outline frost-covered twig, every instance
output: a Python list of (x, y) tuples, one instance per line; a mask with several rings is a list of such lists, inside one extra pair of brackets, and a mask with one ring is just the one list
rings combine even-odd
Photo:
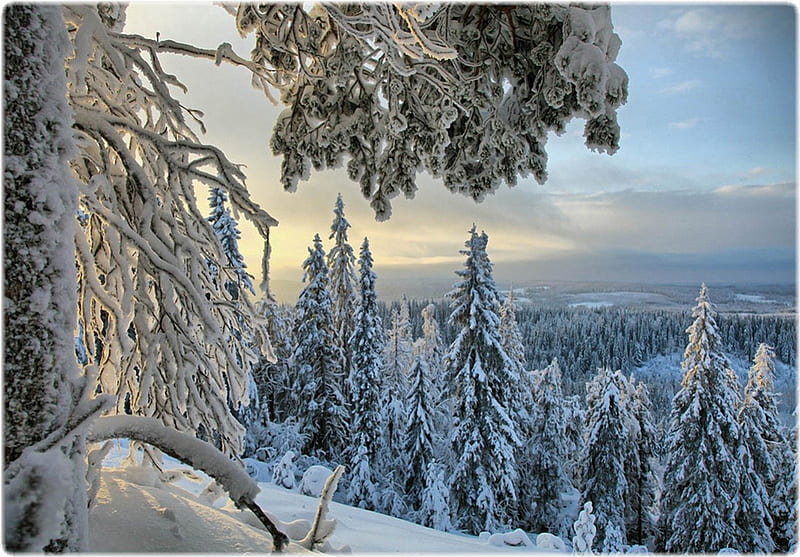
[(297, 542), (300, 546), (310, 550), (320, 549), (326, 541), (329, 536), (333, 533), (336, 525), (336, 520), (332, 519), (328, 520), (325, 518), (329, 510), (329, 505), (338, 484), (340, 478), (344, 471), (344, 466), (339, 465), (327, 479), (320, 495), (319, 502), (311, 528), (306, 536), (301, 540)]

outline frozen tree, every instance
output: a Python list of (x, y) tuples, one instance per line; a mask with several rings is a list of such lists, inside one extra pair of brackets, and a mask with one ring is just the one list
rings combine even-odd
[(626, 425), (630, 422), (624, 398), (630, 388), (622, 372), (605, 368), (598, 371), (592, 382), (587, 383), (585, 436), (586, 435), (582, 460), (584, 464), (582, 502), (591, 501), (595, 511), (597, 534), (594, 541), (594, 549), (605, 552), (622, 552), (622, 546), (626, 544), (625, 511), (625, 495), (628, 488), (625, 472), (625, 462), (628, 446), (628, 433)]
[(492, 274), (492, 266), (486, 251), (488, 236), (484, 233), (477, 235), (474, 225), (462, 254), (466, 256), (465, 268), (455, 273), (461, 278), (449, 295), (453, 309), (449, 321), (458, 332), (448, 351), (445, 362), (453, 402), (454, 424), (450, 439), (456, 460), (450, 480), (451, 500), (458, 527), (475, 534), (483, 530), (494, 531), (509, 526), (517, 511), (517, 470), (515, 450), (521, 443), (509, 403), (509, 387), (520, 382), (516, 367), (503, 349), (499, 333), (499, 306), (498, 293)]
[(680, 391), (674, 396), (666, 440), (666, 462), (660, 521), (663, 540), (661, 549), (672, 552), (713, 552), (728, 547), (737, 548), (741, 539), (735, 516), (739, 507), (740, 474), (748, 472), (741, 469), (738, 447), (740, 434), (735, 414), (740, 404), (739, 388), (736, 377), (722, 351), (716, 320), (716, 311), (708, 298), (707, 287), (703, 284), (692, 315), (696, 319), (687, 330), (689, 337), (682, 364), (684, 374)]
[(416, 516), (417, 521), (422, 525), (442, 531), (448, 531), (453, 530), (449, 500), (449, 490), (444, 478), (444, 467), (436, 462), (432, 461), (428, 464), (425, 474), (424, 488), (422, 492), (421, 504)]
[[(791, 489), (783, 489), (783, 485), (790, 484), (794, 462), (794, 455), (785, 429), (780, 422), (776, 405), (777, 396), (774, 391), (774, 350), (763, 342), (757, 349), (744, 392), (744, 397), (739, 416), (745, 444), (750, 454), (755, 475), (747, 480), (756, 482), (755, 487), (761, 500), (757, 508), (765, 507), (772, 523), (771, 536), (779, 550), (788, 551), (788, 540), (785, 535), (785, 525), (792, 522), (791, 513), (794, 497), (787, 501), (786, 496), (791, 494)], [(745, 523), (752, 524), (759, 519), (752, 510), (747, 516), (740, 516)], [(771, 551), (763, 544), (751, 548), (755, 551)], [(764, 539), (763, 531), (759, 527), (760, 539)], [(765, 520), (762, 515), (760, 527)], [(757, 539), (754, 534), (750, 539)]]
[(434, 443), (436, 456), (444, 462), (449, 462), (449, 446), (447, 437), (451, 428), (450, 423), (451, 415), (450, 402), (446, 396), (445, 375), (443, 366), (444, 356), (444, 348), (439, 324), (435, 316), (436, 305), (429, 304), (421, 310), (422, 321), (422, 336), (415, 341), (413, 349), (426, 360), (430, 373), (430, 383), (431, 391), (430, 395)]
[[(199, 210), (195, 191), (199, 187), (217, 187), (225, 192), (231, 205), (247, 218), (264, 238), (277, 222), (250, 199), (240, 167), (230, 162), (218, 148), (200, 143), (190, 124), (193, 120), (202, 129), (197, 113), (172, 98), (169, 86), (183, 87), (176, 77), (162, 70), (156, 41), (122, 33), (125, 7), (115, 4), (85, 5), (67, 4), (63, 11), (74, 50), (66, 61), (68, 97), (74, 116), (74, 131), (79, 151), (71, 166), (81, 183), (79, 203), (84, 216), (75, 234), (79, 290), (78, 305), (91, 367), (97, 365), (100, 390), (116, 396), (115, 412), (155, 417), (171, 428), (198, 433), (231, 454), (241, 453), (244, 430), (229, 409), (247, 400), (249, 366), (257, 360), (256, 338), (239, 344), (238, 352), (229, 342), (245, 323), (256, 329), (260, 321), (248, 299), (242, 298), (237, 305), (222, 284), (238, 281), (233, 269), (221, 264), (227, 257), (213, 228)], [(163, 50), (214, 59), (214, 52), (169, 42)], [(215, 262), (219, 276), (213, 277), (208, 261)]]
[(406, 464), (405, 471), (405, 493), (410, 506), (415, 509), (419, 508), (426, 485), (428, 466), (434, 459), (433, 416), (432, 408), (433, 403), (430, 374), (430, 369), (427, 361), (423, 355), (417, 354), (409, 371), (410, 383), (406, 401), (407, 414), (403, 446)]
[(386, 332), (386, 339), (383, 355), (383, 370), (381, 406), (384, 439), (383, 443), (384, 451), (382, 467), (386, 474), (399, 481), (402, 475), (403, 466), (401, 450), (405, 425), (406, 411), (405, 403), (408, 386), (408, 370), (412, 360), (413, 348), (409, 318), (409, 308), (407, 299), (404, 295), (401, 302), (392, 312), (390, 326)]
[(224, 286), (234, 300), (238, 300), (240, 296), (239, 292), (243, 288), (255, 294), (251, 276), (247, 273), (244, 258), (239, 250), (238, 243), (241, 237), (241, 233), (238, 229), (238, 224), (225, 205), (228, 199), (224, 190), (218, 186), (210, 187), (209, 202), (211, 212), (208, 219), (222, 246), (225, 259), (220, 263), (229, 268), (235, 280), (227, 279)]
[(292, 383), (289, 362), (293, 350), (291, 334), (292, 320), (290, 313), (290, 309), (279, 306), (268, 294), (256, 303), (256, 309), (265, 322), (266, 334), (272, 347), (274, 358), (269, 358), (261, 355), (251, 371), (259, 394), (262, 420), (283, 421), (294, 413), (295, 408), (291, 406), (291, 391)]
[(305, 285), (297, 301), (294, 329), (295, 347), (292, 357), (295, 379), (293, 391), (296, 414), (301, 425), (301, 432), (308, 437), (303, 449), (304, 454), (330, 459), (338, 458), (348, 439), (346, 402), (339, 387), (342, 383), (339, 377), (342, 373), (340, 350), (333, 342), (332, 306), (328, 286), (328, 270), (321, 241), (318, 234), (314, 237), (313, 247), (308, 248), (309, 255), (303, 264)]
[(253, 81), (263, 88), (276, 87), (287, 107), (279, 117), (270, 142), (274, 154), (283, 156), (281, 181), (290, 192), (314, 170), (339, 166), (347, 156), (348, 176), (357, 182), (381, 221), (391, 215), (391, 199), (401, 193), (410, 199), (415, 195), (418, 170), (442, 179), (446, 188), (480, 201), (504, 182), (513, 187), (520, 177), (531, 175), (542, 184), (546, 179), (546, 143), (549, 131), (562, 132), (573, 117), (585, 118), (584, 134), (587, 147), (612, 154), (617, 150), (619, 137), (616, 109), (626, 101), (628, 77), (614, 62), (622, 42), (613, 29), (608, 5), (569, 6), (556, 4), (482, 5), (460, 4), (399, 4), (367, 3), (306, 6), (302, 4), (241, 4), (234, 12), (240, 34), (255, 34), (254, 61), (266, 76)]
[(593, 510), (591, 501), (586, 501), (575, 522), (573, 528), (575, 535), (572, 539), (573, 545), (573, 552), (580, 554), (592, 553), (592, 548), (596, 534), (595, 517), (592, 513)]
[(93, 399), (94, 384), (90, 374), (81, 373), (75, 356), (76, 302), (74, 254), (75, 217), (78, 207), (78, 183), (70, 176), (68, 161), (77, 153), (71, 130), (72, 120), (65, 96), (64, 60), (70, 49), (60, 5), (16, 4), (4, 7), (4, 133), (3, 294), (4, 298), (3, 337), (4, 350), (3, 373), (4, 401), (3, 535), (4, 549), (13, 552), (88, 551), (88, 526), (86, 482), (86, 428), (100, 411), (105, 397)]
[(295, 479), (296, 467), (294, 462), (295, 454), (292, 450), (286, 452), (279, 462), (275, 466), (273, 469), (272, 480), (273, 484), (289, 489), (293, 489), (295, 486)]
[(337, 345), (341, 349), (343, 357), (343, 370), (350, 370), (351, 355), (350, 340), (353, 331), (355, 311), (358, 302), (357, 287), (357, 280), (354, 267), (355, 257), (352, 248), (348, 242), (347, 230), (351, 227), (344, 214), (344, 205), (341, 194), (338, 194), (334, 209), (334, 219), (331, 225), (331, 232), (329, 238), (334, 240), (334, 244), (331, 248), (327, 256), (330, 278), (330, 290), (332, 302), (332, 315), (334, 327), (334, 339)]
[(628, 454), (625, 461), (625, 471), (627, 483), (625, 518), (628, 542), (632, 545), (645, 545), (656, 536), (656, 526), (653, 514), (656, 509), (658, 485), (657, 475), (654, 465), (656, 461), (656, 445), (658, 441), (658, 435), (652, 420), (649, 392), (646, 385), (642, 382), (634, 383), (631, 379), (629, 396), (627, 400), (631, 422), (628, 427)]
[(349, 458), (350, 464), (350, 484), (349, 499), (353, 504), (375, 509), (375, 467), (381, 443), (381, 415), (379, 409), (382, 379), (381, 374), (382, 364), (381, 357), (384, 341), (382, 324), (377, 310), (377, 295), (375, 289), (376, 276), (373, 270), (373, 261), (368, 241), (365, 237), (361, 247), (358, 261), (360, 298), (355, 321), (355, 328), (350, 341), (352, 360), (348, 383), (349, 387), (351, 409)]
[(520, 476), (522, 515), (528, 530), (535, 532), (550, 532), (560, 536), (568, 535), (569, 524), (562, 522), (564, 502), (560, 498), (571, 486), (570, 476), (565, 468), (567, 462), (567, 445), (564, 440), (566, 434), (567, 416), (561, 388), (561, 368), (555, 358), (545, 369), (532, 372), (532, 387), (533, 405), (520, 470)]
[(525, 358), (524, 343), (517, 323), (512, 288), (500, 308), (500, 333), (504, 349), (511, 359), (519, 368), (521, 373), (525, 368)]

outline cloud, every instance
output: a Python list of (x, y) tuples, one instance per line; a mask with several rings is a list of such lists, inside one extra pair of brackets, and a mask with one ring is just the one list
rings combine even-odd
[(689, 80), (680, 82), (665, 88), (659, 90), (659, 94), (672, 95), (684, 93), (690, 91), (699, 87), (702, 85), (702, 81), (698, 80)]
[(673, 32), (681, 42), (686, 50), (714, 58), (724, 57), (728, 51), (732, 42), (751, 36), (757, 24), (757, 19), (752, 11), (735, 6), (716, 6), (712, 8), (694, 8), (677, 12), (674, 17), (659, 23), (659, 27)]
[(675, 72), (670, 68), (664, 67), (656, 67), (650, 69), (650, 74), (652, 78), (656, 79), (660, 79), (671, 75)]
[(669, 127), (676, 129), (688, 129), (693, 128), (700, 122), (701, 118), (692, 118), (682, 121), (672, 122), (668, 123)]

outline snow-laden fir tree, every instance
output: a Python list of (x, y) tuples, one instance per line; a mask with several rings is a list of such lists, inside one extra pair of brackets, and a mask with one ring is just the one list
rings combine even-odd
[(346, 444), (349, 440), (346, 405), (346, 401), (340, 389), (341, 382), (341, 352), (333, 341), (332, 305), (328, 288), (328, 270), (320, 237), (316, 233), (309, 255), (303, 264), (305, 286), (300, 294), (296, 305), (293, 335), (296, 343), (292, 358), (294, 373), (293, 399), (300, 430), (307, 438), (302, 453), (328, 460), (339, 459)]
[[(358, 303), (357, 280), (354, 266), (355, 262), (354, 250), (348, 241), (348, 230), (351, 226), (344, 214), (344, 204), (341, 194), (338, 194), (334, 209), (334, 216), (329, 237), (334, 243), (327, 255), (330, 279), (330, 289), (332, 304), (332, 315), (334, 327), (334, 339), (337, 345), (341, 349), (343, 357), (343, 370), (350, 370), (351, 355), (350, 340), (354, 328), (356, 307)], [(342, 388), (346, 392), (346, 385)]]
[(655, 518), (658, 490), (657, 471), (653, 468), (656, 461), (656, 446), (659, 441), (659, 437), (652, 420), (651, 403), (647, 386), (642, 382), (634, 383), (632, 379), (629, 383), (631, 388), (627, 400), (631, 421), (628, 427), (628, 453), (625, 463), (625, 470), (628, 487), (625, 499), (626, 504), (625, 515), (628, 543), (632, 545), (643, 545), (652, 546), (657, 532)]
[(594, 540), (594, 549), (603, 552), (621, 552), (626, 542), (625, 507), (625, 495), (628, 487), (625, 472), (625, 460), (628, 455), (628, 433), (627, 426), (630, 422), (624, 398), (629, 390), (628, 381), (621, 372), (602, 368), (586, 386), (586, 405), (585, 440), (583, 454), (583, 491), (581, 497), (582, 502), (591, 502), (595, 511), (597, 534)]
[(527, 530), (534, 532), (550, 532), (562, 537), (568, 535), (572, 521), (565, 520), (563, 495), (572, 485), (566, 467), (569, 448), (565, 442), (567, 419), (565, 404), (561, 389), (561, 368), (555, 358), (545, 369), (531, 372), (533, 405), (530, 412), (531, 417), (520, 463), (520, 475), (521, 515)]
[(406, 413), (405, 403), (408, 386), (408, 372), (413, 356), (413, 347), (409, 314), (408, 300), (403, 296), (400, 304), (393, 309), (390, 325), (386, 332), (386, 340), (383, 356), (383, 370), (381, 404), (383, 431), (384, 438), (383, 443), (384, 453), (381, 459), (381, 471), (394, 482), (402, 482), (403, 472), (405, 467), (402, 452)]
[(266, 323), (266, 332), (271, 344), (274, 358), (267, 358), (262, 355), (252, 369), (252, 374), (258, 390), (263, 419), (275, 422), (284, 420), (293, 415), (295, 410), (291, 398), (292, 378), (289, 364), (293, 349), (293, 344), (291, 336), (292, 323), (291, 308), (281, 306), (269, 296), (264, 296), (256, 303), (256, 309)]
[(432, 423), (434, 430), (434, 439), (435, 453), (441, 462), (449, 462), (449, 444), (448, 437), (450, 429), (451, 412), (450, 401), (446, 395), (444, 366), (444, 348), (439, 324), (435, 316), (436, 306), (429, 303), (421, 312), (422, 320), (422, 336), (416, 340), (413, 349), (419, 353), (427, 362), (430, 373)]
[(449, 498), (449, 489), (444, 477), (445, 473), (444, 466), (432, 460), (428, 465), (425, 474), (425, 487), (422, 493), (422, 498), (419, 510), (416, 514), (416, 521), (420, 524), (441, 531), (453, 531)]
[(461, 278), (449, 295), (453, 309), (449, 322), (459, 331), (448, 352), (445, 362), (454, 410), (454, 423), (450, 439), (456, 461), (450, 478), (451, 502), (457, 527), (473, 534), (484, 530), (495, 531), (510, 526), (517, 512), (518, 499), (516, 490), (518, 474), (514, 451), (521, 443), (509, 403), (509, 387), (521, 382), (516, 367), (503, 349), (499, 331), (499, 302), (497, 289), (492, 274), (492, 266), (486, 251), (488, 237), (485, 233), (477, 234), (474, 225), (461, 253), (466, 256), (465, 268), (455, 273)]
[(382, 355), (384, 343), (383, 329), (377, 306), (377, 295), (375, 289), (376, 276), (373, 270), (373, 261), (368, 241), (365, 237), (361, 247), (358, 259), (360, 300), (357, 311), (354, 330), (350, 340), (352, 358), (348, 381), (350, 396), (350, 441), (348, 452), (350, 481), (348, 498), (352, 504), (371, 509), (375, 508), (376, 465), (382, 439), (381, 428), (380, 400), (382, 380)]
[(618, 149), (619, 133), (615, 110), (627, 100), (628, 75), (614, 62), (621, 45), (606, 5), (517, 4), (509, 6), (464, 3), (404, 4), (314, 4), (243, 4), (233, 9), (240, 34), (254, 33), (257, 46), (252, 52), (252, 60), (266, 71), (260, 85), (278, 87), (287, 106), (274, 127), (271, 146), (274, 153), (283, 157), (281, 180), (285, 189), (293, 191), (300, 180), (308, 179), (310, 166), (317, 170), (339, 166), (346, 159), (349, 178), (357, 182), (380, 220), (390, 218), (392, 198), (402, 194), (410, 199), (416, 193), (416, 174), (422, 170), (441, 178), (446, 188), (480, 201), (503, 182), (514, 186), (520, 177), (531, 175), (542, 184), (546, 179), (546, 142), (551, 131), (562, 132), (573, 117), (585, 118), (584, 135), (588, 148), (613, 153)]
[(591, 501), (586, 501), (578, 517), (573, 526), (574, 536), (572, 539), (573, 547), (573, 552), (577, 554), (588, 554), (592, 553), (592, 548), (597, 529), (595, 525), (596, 519), (592, 512), (593, 509)]
[(520, 431), (524, 436), (528, 435), (528, 425), (531, 419), (529, 410), (532, 404), (531, 392), (524, 380), (529, 377), (525, 370), (526, 364), (524, 342), (516, 318), (512, 286), (508, 295), (500, 306), (500, 335), (503, 347), (517, 369), (517, 373), (523, 380), (517, 384), (509, 386), (510, 396), (510, 404), (513, 410)]
[(70, 50), (60, 4), (8, 4), (4, 10), (4, 107), (3, 318), (3, 416), (4, 438), (3, 465), (3, 545), (9, 552), (73, 552), (89, 550), (86, 481), (86, 437), (89, 424), (100, 411), (104, 397), (93, 400), (94, 379), (80, 370), (75, 357), (76, 301), (74, 248), (75, 216), (78, 209), (78, 185), (69, 172), (69, 159), (76, 155), (70, 111), (66, 99), (64, 60)]
[(753, 471), (741, 469), (739, 450), (740, 435), (736, 414), (741, 399), (736, 377), (723, 351), (716, 321), (716, 311), (709, 300), (707, 289), (703, 283), (692, 314), (695, 320), (687, 330), (689, 337), (682, 364), (684, 374), (680, 391), (674, 396), (666, 440), (666, 461), (660, 520), (660, 529), (663, 539), (659, 549), (671, 552), (715, 552), (725, 548), (737, 548), (741, 538), (736, 519), (739, 506), (740, 477)]
[(222, 246), (225, 260), (221, 262), (224, 267), (229, 270), (232, 277), (225, 280), (224, 287), (230, 293), (232, 300), (238, 300), (242, 289), (255, 293), (251, 277), (247, 271), (247, 267), (243, 256), (239, 250), (238, 243), (241, 237), (237, 222), (226, 205), (228, 198), (224, 190), (216, 185), (209, 189), (209, 203), (211, 212), (208, 219)]
[[(779, 551), (788, 551), (788, 539), (785, 534), (787, 523), (792, 530), (795, 526), (791, 515), (795, 497), (787, 498), (793, 492), (785, 487), (791, 483), (792, 471), (795, 465), (794, 456), (786, 429), (780, 421), (776, 404), (777, 395), (774, 390), (775, 367), (774, 362), (774, 351), (769, 345), (761, 343), (756, 352), (753, 364), (749, 370), (747, 383), (745, 387), (743, 402), (739, 415), (745, 443), (750, 453), (754, 470), (763, 487), (762, 496), (767, 499), (766, 505), (772, 523), (771, 536)], [(754, 548), (754, 550), (769, 551), (765, 548)]]
[(405, 493), (409, 506), (415, 509), (419, 508), (424, 491), (429, 487), (426, 485), (428, 465), (434, 460), (435, 454), (433, 432), (433, 408), (434, 400), (431, 386), (430, 371), (427, 360), (422, 353), (416, 353), (409, 374), (410, 381), (406, 401), (407, 413), (403, 447), (405, 467), (404, 474)]

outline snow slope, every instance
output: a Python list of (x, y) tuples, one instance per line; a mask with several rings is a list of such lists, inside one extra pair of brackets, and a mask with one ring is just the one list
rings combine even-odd
[[(202, 493), (209, 480), (204, 474), (192, 471), (173, 482), (164, 483), (155, 471), (139, 467), (119, 468), (127, 452), (127, 441), (121, 441), (105, 459), (100, 489), (90, 515), (90, 551), (95, 552), (204, 552), (263, 553), (271, 551), (271, 539), (250, 513), (240, 511), (224, 496), (212, 503)], [(333, 502), (328, 517), (336, 519), (338, 524), (330, 541), (332, 546), (357, 553), (393, 552), (400, 553), (474, 553), (531, 551), (533, 547), (513, 547), (499, 543), (496, 535), (490, 544), (489, 539), (437, 531), (391, 517)], [(302, 537), (308, 529), (317, 505), (317, 499), (267, 483), (259, 483), (261, 490), (256, 500), (262, 508), (286, 525), (282, 528), (294, 539)], [(174, 471), (189, 470), (166, 456), (163, 468)], [(288, 550), (292, 553), (305, 553), (304, 549), (292, 544)]]

